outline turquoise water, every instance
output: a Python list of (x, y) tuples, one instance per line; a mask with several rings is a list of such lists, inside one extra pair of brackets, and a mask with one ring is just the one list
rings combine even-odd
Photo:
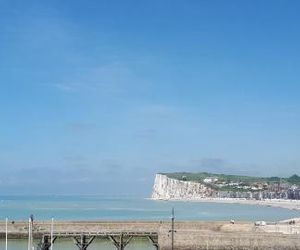
[(0, 218), (4, 220), (7, 216), (10, 220), (26, 220), (30, 214), (34, 215), (35, 219), (48, 220), (52, 218), (56, 220), (169, 220), (172, 207), (174, 206), (177, 220), (228, 220), (232, 219), (239, 220), (247, 220), (251, 221), (260, 220), (275, 221), (300, 216), (300, 212), (286, 209), (258, 206), (234, 204), (203, 203), (191, 202), (183, 202), (155, 201), (141, 198), (123, 197), (118, 197), (110, 198), (99, 196), (0, 196)]

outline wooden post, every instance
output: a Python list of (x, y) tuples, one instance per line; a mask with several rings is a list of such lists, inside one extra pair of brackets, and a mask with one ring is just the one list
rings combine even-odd
[(88, 246), (92, 243), (95, 238), (95, 236), (93, 236), (89, 238), (86, 236), (82, 234), (79, 239), (75, 237), (74, 236), (74, 241), (75, 245), (80, 249), (78, 250), (87, 250)]
[(159, 249), (158, 239), (156, 239), (151, 236), (147, 236), (147, 237), (152, 244), (156, 249), (156, 250), (160, 250)]
[(124, 246), (123, 242), (124, 238), (123, 240), (123, 234), (121, 234), (120, 237), (120, 245), (119, 243), (120, 250), (124, 250)]
[(176, 233), (174, 222), (175, 220), (174, 208), (172, 208), (172, 212), (171, 223), (171, 230), (168, 231), (171, 232), (171, 249), (174, 250), (174, 233)]
[(117, 249), (118, 250), (124, 250), (125, 248), (129, 243), (133, 237), (134, 236), (130, 236), (126, 238), (123, 233), (121, 233), (118, 241), (115, 236), (109, 236), (108, 238), (110, 239)]
[(5, 249), (8, 250), (8, 218), (6, 218), (6, 227), (5, 225), (6, 230), (5, 245)]
[(174, 213), (174, 207), (172, 210), (172, 230), (171, 228), (172, 232), (172, 250), (174, 250), (174, 222), (175, 218)]
[[(53, 237), (54, 222), (54, 218), (52, 218), (51, 222), (51, 226), (50, 239), (53, 244)], [(51, 250), (53, 250), (53, 245), (52, 243), (50, 249)]]
[(31, 218), (29, 218), (28, 225), (28, 250), (32, 250), (32, 238), (31, 237), (32, 231), (31, 224), (32, 226), (31, 222)]
[(50, 240), (49, 241), (49, 236), (45, 235), (44, 237), (43, 235), (42, 241), (39, 245), (39, 249), (42, 250), (50, 250), (50, 249), (54, 243), (57, 238), (58, 237), (54, 237)]

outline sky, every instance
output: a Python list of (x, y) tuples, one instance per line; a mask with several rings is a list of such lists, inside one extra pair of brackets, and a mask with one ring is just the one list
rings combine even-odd
[(186, 171), (271, 176), (287, 176), (300, 173), (300, 73), (300, 2), (296, 0), (209, 0), (154, 0), (150, 1), (132, 0), (125, 1), (109, 0), (96, 1), (66, 0), (41, 1), (37, 0), (0, 0), (0, 194), (92, 194), (149, 196), (155, 173), (160, 172)]

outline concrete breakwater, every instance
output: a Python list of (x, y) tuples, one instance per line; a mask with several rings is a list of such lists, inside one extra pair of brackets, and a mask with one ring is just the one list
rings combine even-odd
[[(300, 224), (290, 225), (286, 223), (274, 225), (256, 226), (250, 222), (240, 222), (233, 224), (226, 222), (195, 222), (176, 221), (175, 226), (174, 249), (180, 249), (184, 250), (193, 249), (217, 249), (221, 250), (230, 249), (300, 249)], [(70, 238), (71, 239), (81, 234), (89, 237), (98, 236), (104, 238), (110, 235), (119, 235), (123, 233), (125, 236), (131, 234), (148, 237), (151, 233), (154, 237), (154, 248), (157, 243), (157, 249), (167, 250), (171, 248), (171, 234), (170, 236), (171, 223), (167, 221), (150, 222), (144, 221), (122, 221), (114, 222), (92, 221), (70, 222), (72, 221), (58, 221), (54, 223), (54, 234), (58, 237), (57, 242), (61, 237), (65, 239)], [(9, 222), (8, 227), (8, 238), (26, 239), (28, 234), (28, 223), (24, 222)], [(33, 223), (33, 237), (38, 240), (42, 240), (43, 235), (50, 235), (51, 222), (47, 221), (37, 221)], [(5, 222), (0, 222), (0, 235), (3, 240), (5, 237)], [(159, 241), (155, 242), (156, 238), (156, 234)], [(125, 249), (130, 249), (130, 244)]]

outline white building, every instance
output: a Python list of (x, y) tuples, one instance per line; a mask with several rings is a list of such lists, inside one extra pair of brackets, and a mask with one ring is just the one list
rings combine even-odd
[(208, 177), (210, 178), (206, 178), (202, 181), (205, 183), (213, 183), (218, 181), (218, 178), (212, 177)]

